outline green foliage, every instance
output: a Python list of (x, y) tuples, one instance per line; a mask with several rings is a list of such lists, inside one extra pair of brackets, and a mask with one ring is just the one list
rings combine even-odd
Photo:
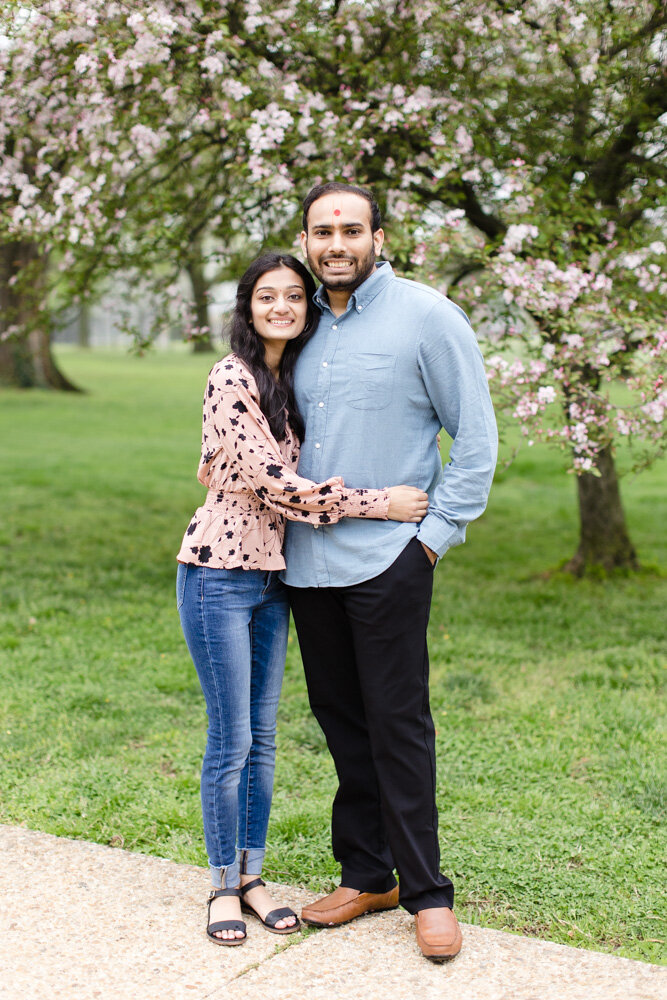
[[(205, 865), (198, 792), (199, 767), (205, 739), (205, 713), (197, 681), (180, 632), (174, 598), (175, 553), (190, 514), (203, 495), (195, 477), (200, 436), (200, 401), (209, 360), (176, 352), (143, 358), (61, 351), (60, 362), (91, 393), (75, 397), (32, 391), (3, 393), (0, 425), (2, 597), (0, 611), (0, 780), (3, 789), (0, 820)], [(431, 624), (432, 707), (437, 728), (442, 868), (455, 879), (461, 919), (648, 960), (659, 961), (665, 784), (660, 755), (659, 700), (664, 674), (664, 579), (657, 573), (599, 582), (538, 575), (574, 545), (573, 479), (562, 476), (552, 455), (537, 447), (498, 477), (488, 512), (438, 568)], [(337, 869), (329, 851), (329, 813), (336, 778), (319, 729), (309, 713), (296, 640), (291, 638), (279, 721), (279, 756), (267, 862), (267, 875), (318, 890), (336, 883)], [(665, 567), (665, 468), (655, 468), (625, 488), (629, 522), (644, 561)]]

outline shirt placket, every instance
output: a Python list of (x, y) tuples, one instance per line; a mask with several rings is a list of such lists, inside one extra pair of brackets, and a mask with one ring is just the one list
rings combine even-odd
[[(323, 351), (317, 363), (318, 369), (316, 381), (317, 389), (312, 425), (314, 425), (313, 442), (313, 465), (316, 481), (323, 481), (325, 477), (323, 472), (327, 443), (326, 438), (331, 384), (335, 368), (335, 359), (342, 331), (343, 317), (336, 317), (328, 310), (324, 313), (328, 327)], [(326, 525), (318, 526), (313, 543), (313, 549), (318, 585), (325, 586), (331, 581), (326, 557), (328, 529)]]

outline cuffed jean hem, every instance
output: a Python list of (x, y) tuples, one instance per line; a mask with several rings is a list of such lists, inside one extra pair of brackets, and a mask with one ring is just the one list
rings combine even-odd
[(237, 888), (240, 884), (240, 871), (238, 861), (236, 861), (230, 865), (225, 867), (216, 867), (209, 864), (212, 886), (217, 889), (222, 888)]
[(265, 853), (264, 848), (252, 848), (248, 849), (237, 849), (235, 862), (228, 866), (218, 867), (209, 864), (212, 883), (215, 888), (237, 888), (240, 884), (240, 875), (244, 874), (257, 876), (261, 875)]
[(241, 849), (237, 850), (237, 865), (241, 874), (245, 874), (261, 876), (265, 851), (263, 848), (250, 848), (248, 849)]

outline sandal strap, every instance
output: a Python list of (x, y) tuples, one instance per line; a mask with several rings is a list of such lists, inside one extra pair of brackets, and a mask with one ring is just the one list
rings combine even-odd
[(209, 903), (218, 897), (227, 896), (235, 896), (240, 898), (241, 892), (239, 888), (235, 887), (236, 888), (231, 888), (212, 890), (208, 898)]
[[(268, 912), (263, 922), (270, 927), (275, 927), (278, 921), (287, 917), (292, 916), (296, 918), (296, 915), (290, 907), (281, 907)], [(297, 925), (298, 923), (298, 917), (297, 919)]]
[(265, 886), (265, 882), (259, 877), (250, 882), (240, 886), (240, 894), (242, 898), (247, 892), (259, 886)]
[(246, 925), (243, 921), (235, 920), (228, 920), (224, 921), (219, 921), (208, 925), (207, 930), (210, 935), (218, 931), (232, 930), (246, 932)]

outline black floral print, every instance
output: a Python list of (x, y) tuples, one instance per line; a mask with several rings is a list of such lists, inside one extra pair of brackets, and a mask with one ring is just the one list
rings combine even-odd
[(254, 380), (239, 358), (231, 354), (215, 365), (210, 373), (204, 399), (201, 458), (198, 473), (198, 480), (209, 489), (207, 498), (191, 519), (177, 557), (179, 561), (220, 568), (283, 569), (284, 519), (303, 520), (315, 525), (335, 523), (344, 516), (386, 518), (389, 502), (388, 490), (347, 489), (340, 478), (334, 477), (323, 483), (314, 483), (295, 474), (299, 453), (298, 441), (288, 426), (284, 441), (276, 442), (259, 405), (259, 396)]

